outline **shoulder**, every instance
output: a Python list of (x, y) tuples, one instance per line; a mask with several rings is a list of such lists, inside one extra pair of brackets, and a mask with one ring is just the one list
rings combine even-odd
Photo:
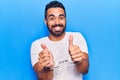
[(68, 35), (72, 35), (74, 39), (75, 42), (84, 41), (85, 41), (85, 39), (81, 32), (66, 32), (68, 37), (70, 36)]
[(82, 33), (80, 32), (66, 32), (68, 36), (69, 35), (73, 35), (75, 37), (83, 37)]
[(36, 45), (40, 44), (44, 42), (49, 38), (46, 37), (41, 38), (37, 39), (32, 42), (32, 45)]

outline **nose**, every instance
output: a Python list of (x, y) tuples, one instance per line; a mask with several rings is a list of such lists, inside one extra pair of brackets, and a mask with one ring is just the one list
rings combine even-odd
[(59, 24), (60, 22), (58, 18), (55, 19), (55, 24)]

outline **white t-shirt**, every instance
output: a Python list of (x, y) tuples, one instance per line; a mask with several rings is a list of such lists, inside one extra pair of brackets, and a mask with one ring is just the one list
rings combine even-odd
[(82, 80), (82, 74), (78, 73), (75, 68), (75, 64), (70, 61), (72, 61), (70, 56), (69, 53), (68, 49), (69, 43), (69, 35), (73, 35), (73, 43), (74, 45), (78, 45), (80, 47), (81, 51), (88, 53), (87, 45), (86, 42), (81, 33), (75, 32), (67, 32), (66, 31), (65, 36), (62, 40), (54, 42), (55, 41), (52, 41), (47, 37), (42, 38), (37, 40), (32, 43), (31, 50), (31, 58), (32, 66), (36, 65), (34, 64), (37, 63), (40, 51), (42, 50), (41, 45), (42, 43), (46, 45), (47, 47), (51, 52), (54, 58), (54, 59), (56, 66), (54, 69), (54, 76), (53, 80)]

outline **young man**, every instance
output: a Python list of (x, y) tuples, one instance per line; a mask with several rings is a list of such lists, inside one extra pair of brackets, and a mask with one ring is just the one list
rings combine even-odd
[(47, 26), (50, 33), (48, 36), (37, 40), (32, 43), (31, 50), (31, 59), (32, 65), (37, 75), (39, 80), (82, 80), (82, 74), (86, 74), (88, 71), (89, 66), (88, 57), (88, 52), (87, 45), (85, 40), (81, 34), (77, 32), (65, 32), (66, 24), (66, 12), (64, 7), (63, 4), (57, 1), (53, 1), (46, 5), (45, 12), (45, 23)]

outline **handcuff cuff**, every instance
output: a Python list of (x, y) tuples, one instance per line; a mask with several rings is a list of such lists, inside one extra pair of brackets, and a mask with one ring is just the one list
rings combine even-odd
[(78, 62), (74, 62), (70, 59), (72, 58), (68, 58), (68, 59), (57, 62), (56, 60), (55, 64), (53, 68), (48, 67), (44, 67), (45, 70), (54, 70), (52, 69), (57, 68), (61, 65), (60, 64), (68, 63), (67, 62), (71, 64), (80, 64), (82, 60)]

